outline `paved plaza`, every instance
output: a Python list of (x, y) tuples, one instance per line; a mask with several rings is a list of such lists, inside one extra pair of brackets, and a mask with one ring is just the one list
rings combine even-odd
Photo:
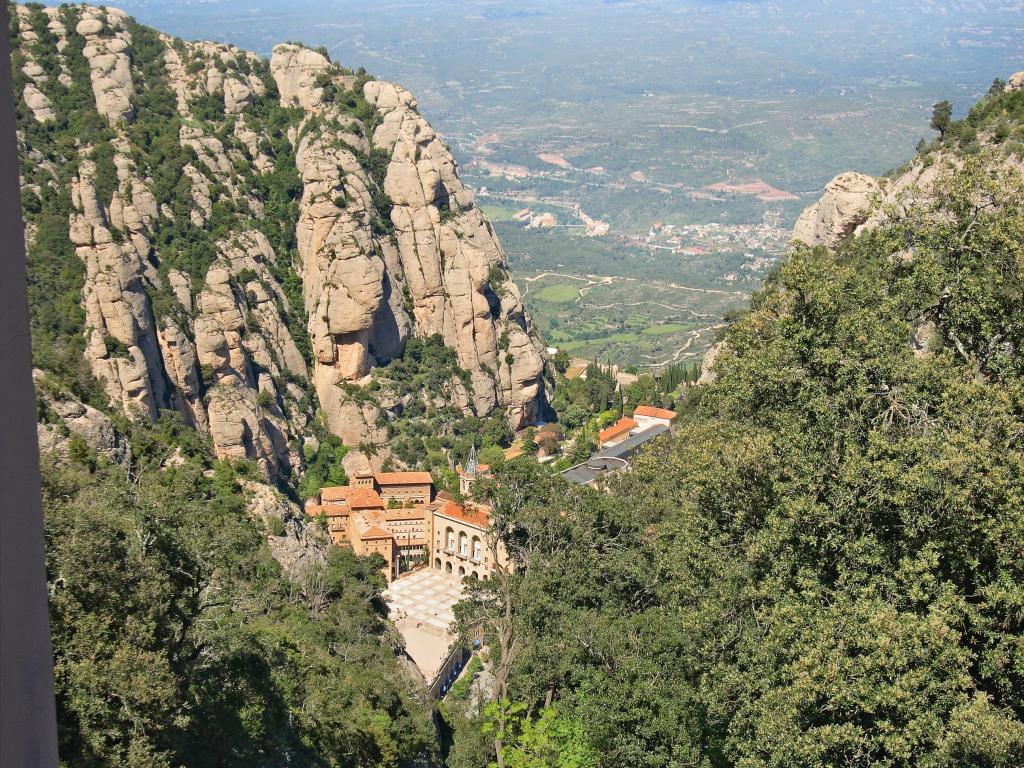
[(394, 620), (407, 619), (446, 633), (454, 619), (451, 607), (462, 598), (463, 592), (461, 585), (438, 571), (425, 568), (403, 576), (391, 583), (384, 595), (391, 607), (391, 616)]
[(447, 657), (449, 645), (454, 636), (448, 632), (454, 619), (452, 606), (461, 599), (463, 592), (461, 585), (446, 575), (435, 570), (425, 568), (405, 575), (390, 584), (384, 595), (390, 607), (390, 617), (405, 640), (407, 651), (428, 682)]

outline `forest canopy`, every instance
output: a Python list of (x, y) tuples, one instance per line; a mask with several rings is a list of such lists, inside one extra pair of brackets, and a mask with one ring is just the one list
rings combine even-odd
[[(501, 470), (488, 493), (507, 524), (503, 538), (521, 570), (512, 580), (482, 584), (460, 615), (464, 627), (487, 626), (505, 673), (496, 692), (506, 704), (485, 728), (488, 734), (518, 734), (524, 706), (535, 728), (553, 706), (563, 727), (547, 730), (543, 765), (718, 766), (1017, 766), (1024, 763), (1024, 443), (1024, 183), (1020, 171), (982, 155), (942, 182), (931, 202), (845, 243), (835, 252), (798, 245), (730, 330), (715, 368), (719, 378), (690, 401), (672, 438), (659, 440), (602, 494), (535, 477), (536, 470), (517, 461)], [(489, 748), (513, 758), (522, 747), (494, 738)]]

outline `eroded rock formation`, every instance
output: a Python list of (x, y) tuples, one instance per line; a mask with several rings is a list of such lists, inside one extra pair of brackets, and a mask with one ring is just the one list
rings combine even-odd
[[(40, 42), (53, 45), (61, 86), (90, 100), (113, 138), (77, 137), (76, 158), (24, 148), (48, 181), (25, 180), (26, 190), (40, 197), (62, 182), (60, 169), (71, 166), (68, 237), (85, 275), (82, 291), (87, 361), (112, 405), (138, 418), (156, 419), (162, 409), (178, 410), (187, 422), (211, 435), (218, 456), (253, 460), (272, 478), (301, 466), (301, 446), (316, 415), (350, 446), (386, 441), (381, 404), (353, 395), (368, 384), (375, 368), (401, 355), (410, 336), (438, 334), (454, 352), (471, 385), (452, 382), (453, 404), (479, 416), (502, 410), (516, 429), (536, 420), (548, 387), (542, 346), (525, 311), (494, 232), (459, 179), (452, 154), (417, 111), (415, 99), (404, 88), (350, 73), (315, 51), (293, 44), (277, 46), (269, 62), (232, 46), (176, 40), (140, 26), (119, 10), (95, 7), (19, 8), (16, 54), (21, 65), (23, 110), (37, 122), (64, 125), (69, 116), (58, 114), (52, 78), (36, 60)], [(147, 132), (153, 137), (145, 147), (131, 142)], [(147, 61), (133, 55), (136, 46), (146, 46)]]
[(834, 248), (840, 241), (854, 232), (856, 228), (866, 221), (880, 191), (879, 181), (869, 176), (854, 172), (846, 172), (837, 176), (827, 184), (821, 198), (803, 211), (794, 228), (793, 238), (811, 245), (822, 245)]

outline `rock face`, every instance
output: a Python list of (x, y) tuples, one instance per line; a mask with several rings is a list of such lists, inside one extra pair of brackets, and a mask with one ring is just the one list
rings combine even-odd
[(384, 116), (373, 135), (373, 145), (391, 155), (383, 188), (395, 205), (390, 212), (397, 236), (399, 256), (411, 296), (416, 327), (427, 333), (438, 333), (457, 351), (460, 364), (472, 373), (474, 405), (478, 412), (487, 412), (499, 404), (509, 406), (515, 426), (523, 426), (536, 420), (536, 408), (542, 384), (543, 348), (526, 315), (516, 286), (508, 277), (505, 256), (489, 223), (475, 206), (473, 196), (460, 182), (451, 153), (417, 111), (414, 97), (399, 85), (370, 81), (365, 86), (366, 97)]
[(880, 190), (879, 182), (873, 178), (856, 172), (846, 172), (837, 176), (827, 184), (821, 198), (802, 212), (794, 228), (793, 239), (812, 245), (821, 245), (831, 248), (836, 246), (840, 241), (854, 232), (856, 228), (865, 222)]
[(1019, 90), (1024, 90), (1024, 71), (1013, 73), (1008, 79), (1005, 88), (1007, 92)]
[[(414, 97), (400, 86), (353, 75), (317, 52), (294, 44), (276, 46), (269, 62), (232, 46), (176, 40), (140, 26), (119, 10), (89, 6), (17, 7), (16, 61), (21, 62), (23, 114), (39, 122), (62, 123), (52, 77), (38, 64), (39, 42), (52, 41), (62, 86), (92, 102), (114, 137), (95, 146), (74, 136), (48, 150), (32, 146), (29, 156), (52, 189), (65, 184), (70, 194), (67, 237), (82, 267), (86, 360), (113, 406), (139, 418), (156, 419), (167, 408), (210, 435), (219, 457), (253, 460), (272, 479), (301, 468), (300, 446), (317, 417), (349, 446), (386, 441), (382, 405), (359, 395), (377, 367), (401, 356), (409, 337), (438, 334), (455, 353), (472, 386), (453, 381), (454, 403), (468, 414), (504, 412), (515, 429), (537, 420), (548, 390), (544, 354), (492, 229), (461, 182), (451, 153), (418, 112)], [(159, 152), (131, 144), (140, 127), (161, 134)], [(28, 194), (50, 194), (45, 183), (25, 179)], [(138, 45), (148, 49), (145, 63), (132, 54)], [(177, 114), (153, 113), (157, 102)], [(65, 166), (75, 169), (66, 181), (59, 174)], [(154, 47), (164, 53), (154, 69)], [(77, 146), (75, 159), (59, 154)], [(38, 231), (30, 215), (27, 232)]]
[(726, 343), (722, 341), (709, 346), (702, 359), (699, 379), (697, 384), (710, 384), (716, 381), (717, 375), (714, 369), (714, 365), (717, 358), (726, 348)]
[(284, 498), (280, 493), (264, 484), (247, 480), (242, 486), (248, 497), (247, 512), (252, 519), (263, 524), (267, 531), (267, 541), (273, 556), (292, 581), (302, 585), (306, 584), (318, 575), (326, 565), (330, 541), (325, 533), (307, 525), (301, 508)]
[[(439, 334), (457, 353), (460, 365), (472, 374), (474, 412), (487, 413), (500, 406), (506, 407), (515, 428), (535, 421), (543, 385), (543, 349), (524, 311), (515, 285), (508, 277), (505, 257), (490, 227), (457, 176), (452, 155), (417, 111), (410, 93), (395, 84), (368, 81), (364, 87), (365, 99), (381, 114), (370, 147), (361, 148), (360, 127), (323, 99), (323, 88), (314, 85), (329, 66), (324, 57), (289, 46), (278, 46), (270, 63), (283, 103), (309, 104), (321, 123), (300, 140), (295, 159), (304, 187), (297, 237), (315, 365), (314, 380), (329, 428), (349, 439), (354, 429), (371, 439), (369, 424), (344, 405), (343, 385), (360, 381), (375, 365), (397, 356), (410, 333)], [(389, 158), (382, 189), (391, 205), (387, 215), (395, 236), (382, 238), (373, 230), (373, 179), (360, 164), (356, 152), (374, 150)]]
[(48, 381), (43, 371), (35, 369), (33, 375), (44, 418), (38, 425), (38, 437), (41, 454), (53, 453), (62, 459), (68, 458), (73, 435), (81, 438), (89, 449), (112, 463), (127, 466), (131, 458), (131, 450), (129, 444), (117, 431), (109, 417), (98, 410), (80, 401)]
[(118, 9), (98, 9), (86, 8), (75, 30), (86, 42), (82, 54), (88, 60), (97, 111), (113, 123), (131, 120), (134, 114), (131, 100), (134, 93), (129, 52), (131, 37), (124, 29), (126, 14)]

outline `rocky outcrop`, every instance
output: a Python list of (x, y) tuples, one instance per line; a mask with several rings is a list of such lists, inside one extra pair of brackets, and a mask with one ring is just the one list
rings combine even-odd
[(913, 325), (910, 343), (910, 349), (915, 358), (921, 359), (930, 356), (942, 343), (942, 333), (935, 321), (927, 317), (922, 317)]
[[(794, 227), (793, 239), (814, 246), (820, 245), (834, 250), (846, 237), (871, 230), (889, 219), (905, 217), (911, 210), (924, 210), (933, 201), (937, 184), (944, 178), (964, 165), (964, 153), (953, 143), (939, 141), (915, 157), (896, 173), (880, 178), (875, 178), (851, 171), (840, 174), (827, 184), (820, 199), (803, 211)], [(1021, 170), (1024, 166), (1018, 154), (999, 146), (1001, 140), (991, 124), (979, 127), (967, 126), (975, 138), (972, 154), (976, 154), (979, 148), (991, 154), (994, 162)], [(1009, 76), (1004, 89), (1007, 93), (1024, 89), (1024, 71)], [(902, 259), (912, 258), (910, 253), (898, 256)], [(989, 97), (1002, 96), (990, 91)]]
[[(271, 479), (301, 467), (299, 450), (316, 415), (350, 447), (386, 442), (388, 405), (360, 395), (378, 367), (402, 355), (409, 337), (439, 334), (469, 374), (469, 387), (453, 375), (450, 404), (480, 416), (502, 409), (516, 428), (535, 421), (545, 394), (544, 354), (490, 226), (460, 181), (450, 151), (417, 112), (415, 99), (399, 86), (354, 75), (301, 45), (278, 45), (269, 63), (233, 46), (175, 39), (144, 29), (116, 9), (80, 5), (62, 9), (18, 7), (16, 49), (25, 79), (22, 114), (60, 127), (59, 105), (67, 103), (36, 59), (41, 23), (53, 34), (63, 87), (92, 99), (114, 138), (90, 146), (88, 137), (70, 137), (47, 152), (27, 146), (28, 160), (42, 172), (24, 183), (33, 196), (48, 194), (44, 180), (71, 166), (68, 236), (82, 266), (87, 361), (113, 406), (139, 418), (156, 419), (164, 408), (178, 411), (188, 423), (209, 434), (219, 457), (254, 461)], [(130, 143), (140, 132), (155, 136), (166, 112), (154, 113), (154, 103), (177, 110), (182, 120), (147, 148)], [(134, 46), (163, 47), (159, 70), (133, 56)], [(351, 450), (352, 461), (380, 464), (387, 448), (365, 457)], [(292, 109), (268, 119), (270, 98)], [(74, 163), (59, 153), (69, 146), (79, 153)], [(35, 238), (38, 223), (28, 220), (26, 231)]]
[(252, 519), (262, 524), (267, 531), (266, 539), (273, 557), (293, 582), (304, 586), (317, 577), (326, 565), (330, 542), (326, 534), (307, 524), (300, 508), (285, 498), (278, 492), (264, 484), (252, 481), (245, 481), (242, 486), (248, 498), (247, 512)]
[(812, 245), (821, 245), (832, 248), (852, 233), (867, 220), (881, 190), (879, 183), (876, 179), (856, 172), (846, 172), (837, 176), (827, 184), (821, 198), (802, 212), (794, 228), (793, 239)]
[(102, 382), (111, 401), (130, 412), (138, 412), (155, 419), (158, 406), (166, 401), (167, 394), (164, 385), (154, 319), (141, 276), (153, 268), (146, 261), (150, 245), (143, 240), (141, 249), (130, 239), (115, 242), (106, 206), (100, 198), (94, 181), (96, 165), (87, 157), (81, 161), (78, 178), (72, 182), (71, 197), (74, 211), (70, 224), (70, 239), (85, 268), (83, 299), (86, 314), (87, 358), (96, 377)]
[(126, 14), (118, 9), (85, 7), (75, 31), (86, 39), (83, 54), (89, 64), (97, 111), (111, 122), (129, 121), (135, 115), (131, 100), (134, 92), (134, 87), (131, 72), (131, 61), (128, 52), (132, 38), (124, 29)]
[(56, 118), (56, 114), (48, 97), (33, 84), (25, 84), (23, 96), (25, 102), (33, 112), (35, 119), (39, 122), (43, 123), (51, 121)]
[(520, 427), (535, 421), (543, 386), (544, 350), (526, 315), (516, 285), (507, 278), (507, 260), (497, 238), (456, 173), (455, 161), (445, 145), (418, 113), (415, 100), (407, 90), (393, 84), (371, 81), (364, 86), (366, 98), (383, 116), (373, 135), (374, 146), (391, 154), (383, 189), (394, 204), (389, 215), (396, 231), (398, 253), (412, 301), (412, 311), (418, 330), (424, 334), (437, 333), (457, 352), (460, 365), (472, 373), (474, 408), (482, 414), (501, 404), (508, 408), (513, 426)]
[[(347, 89), (351, 83), (323, 55), (291, 44), (275, 47), (271, 68), (283, 105), (299, 105), (313, 113), (318, 123), (299, 138), (295, 161), (304, 182), (297, 237), (315, 366), (313, 376), (326, 424), (345, 439), (373, 440), (375, 431), (363, 410), (347, 407), (346, 385), (359, 385), (376, 365), (397, 356), (409, 334), (438, 334), (457, 352), (460, 365), (472, 374), (474, 412), (483, 414), (504, 405), (515, 428), (535, 421), (543, 393), (543, 349), (526, 316), (515, 285), (507, 277), (506, 259), (491, 229), (457, 175), (452, 154), (416, 110), (416, 100), (400, 86), (376, 81), (365, 82), (362, 95), (381, 115), (372, 136), (373, 149), (389, 158), (383, 179), (373, 179), (358, 157), (367, 151), (363, 125), (323, 96), (328, 87)], [(391, 206), (385, 215), (376, 209), (374, 196), (383, 192)], [(377, 228), (374, 220), (384, 215), (389, 219)]]
[(283, 106), (297, 106), (307, 110), (316, 109), (321, 103), (324, 88), (316, 87), (317, 76), (329, 69), (330, 63), (322, 54), (302, 46), (291, 44), (281, 44), (274, 48), (270, 63), (271, 74), (276, 82)]
[(56, 384), (48, 380), (44, 372), (34, 368), (33, 377), (43, 417), (38, 425), (38, 439), (41, 453), (55, 455), (64, 460), (69, 459), (72, 436), (78, 436), (91, 451), (112, 463), (127, 466), (131, 459), (131, 448), (127, 441), (117, 430), (108, 416), (65, 392)]
[(720, 341), (710, 346), (705, 353), (701, 361), (700, 374), (697, 384), (711, 384), (715, 382), (717, 378), (717, 374), (714, 368), (715, 363), (718, 358), (728, 348), (726, 341)]

